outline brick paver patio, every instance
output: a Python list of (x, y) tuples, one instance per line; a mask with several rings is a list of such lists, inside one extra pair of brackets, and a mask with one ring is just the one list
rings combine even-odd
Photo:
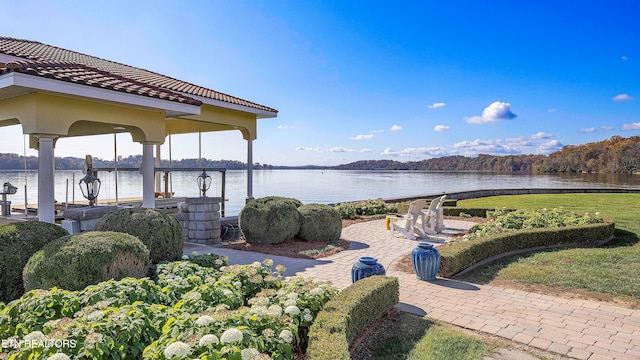
[[(640, 311), (592, 301), (569, 299), (486, 285), (476, 285), (454, 280), (440, 278), (432, 282), (420, 281), (412, 274), (390, 270), (392, 264), (415, 247), (416, 241), (409, 240), (396, 233), (394, 237), (385, 228), (384, 219), (351, 225), (343, 230), (342, 238), (353, 242), (350, 249), (326, 258), (316, 260), (296, 259), (211, 247), (185, 245), (185, 253), (210, 251), (229, 257), (229, 263), (248, 263), (269, 258), (287, 267), (287, 275), (299, 275), (332, 281), (338, 288), (344, 288), (351, 284), (351, 266), (362, 256), (374, 256), (388, 270), (386, 275), (398, 277), (400, 284), (400, 309), (469, 329), (487, 333), (571, 358), (595, 360), (602, 359), (640, 359)], [(437, 237), (431, 237), (429, 241), (442, 242), (454, 234), (470, 227), (473, 223), (445, 219), (447, 230)]]

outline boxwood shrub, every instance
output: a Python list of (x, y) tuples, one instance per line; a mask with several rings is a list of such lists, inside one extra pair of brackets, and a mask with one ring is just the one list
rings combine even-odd
[(345, 360), (350, 359), (349, 346), (351, 341), (367, 326), (386, 313), (399, 302), (399, 283), (396, 277), (372, 276), (358, 281), (345, 289), (326, 304), (312, 325), (309, 332), (309, 342), (307, 350), (307, 358), (314, 360)]
[(303, 204), (297, 199), (273, 196), (253, 200), (246, 204), (239, 214), (238, 223), (242, 233), (247, 243), (258, 244), (279, 244), (294, 237), (300, 231), (300, 217), (297, 208)]
[(333, 242), (339, 239), (342, 231), (342, 221), (339, 213), (336, 209), (324, 204), (308, 204), (298, 207), (301, 222), (299, 231), (297, 235), (300, 239), (311, 241), (322, 241)]
[(516, 230), (514, 231), (481, 237), (470, 241), (459, 241), (448, 243), (439, 248), (441, 259), (441, 264), (438, 275), (444, 277), (450, 277), (485, 259), (502, 255), (510, 252), (538, 247), (545, 247), (564, 244), (581, 244), (585, 246), (591, 245), (613, 237), (615, 230), (615, 223), (611, 221), (604, 223), (565, 227)]
[(68, 235), (67, 231), (61, 227), (51, 223), (35, 221), (24, 221), (5, 224), (0, 226), (0, 274), (0, 302), (7, 302), (18, 298), (24, 294), (24, 289), (22, 273), (24, 267), (31, 256), (45, 245), (55, 239)]
[(149, 250), (151, 262), (155, 264), (161, 261), (173, 261), (178, 260), (182, 257), (183, 251), (183, 234), (181, 225), (174, 217), (154, 209), (144, 208), (125, 208), (108, 213), (99, 220), (94, 227), (94, 231), (111, 231), (129, 234), (139, 238), (142, 242)]
[(79, 290), (87, 286), (111, 279), (121, 279), (125, 277), (145, 277), (148, 271), (149, 259), (149, 252), (143, 243), (132, 235), (114, 232), (103, 232), (93, 231), (74, 235), (70, 235), (54, 240), (46, 245), (29, 259), (23, 271), (23, 279), (26, 290), (60, 287), (69, 290)]

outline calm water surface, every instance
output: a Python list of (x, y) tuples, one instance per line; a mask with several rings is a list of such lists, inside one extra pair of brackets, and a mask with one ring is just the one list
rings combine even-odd
[[(254, 197), (277, 195), (297, 198), (304, 203), (336, 203), (345, 201), (406, 196), (484, 189), (519, 188), (573, 188), (640, 187), (640, 175), (602, 174), (546, 174), (542, 175), (463, 172), (391, 171), (287, 170), (255, 170), (254, 175)], [(27, 203), (37, 204), (37, 171), (0, 171), (0, 183), (9, 182), (18, 188), (18, 193), (7, 198), (15, 205), (25, 203), (25, 178), (27, 185)], [(246, 171), (232, 170), (226, 172), (226, 216), (237, 215), (244, 204), (246, 196)], [(83, 200), (77, 182), (84, 176), (81, 171), (62, 170), (55, 173), (55, 199), (59, 202), (71, 202)], [(198, 196), (196, 179), (198, 172), (173, 171), (171, 175), (170, 188), (178, 198)], [(142, 198), (142, 176), (136, 171), (129, 172), (118, 171), (118, 199)], [(115, 201), (115, 172), (101, 172), (97, 175), (103, 181), (98, 202)], [(217, 173), (210, 173), (213, 179), (211, 189), (206, 193), (210, 196), (221, 196), (221, 176)]]

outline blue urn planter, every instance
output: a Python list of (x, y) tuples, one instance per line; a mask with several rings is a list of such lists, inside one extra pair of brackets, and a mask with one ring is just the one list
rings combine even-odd
[(435, 249), (431, 243), (425, 242), (419, 242), (411, 254), (412, 265), (418, 279), (428, 281), (435, 279), (440, 266), (440, 255), (437, 249)]
[(373, 257), (360, 257), (358, 261), (352, 267), (351, 273), (352, 277), (352, 283), (367, 277), (375, 275), (385, 275), (386, 273), (384, 266), (377, 262), (377, 259)]

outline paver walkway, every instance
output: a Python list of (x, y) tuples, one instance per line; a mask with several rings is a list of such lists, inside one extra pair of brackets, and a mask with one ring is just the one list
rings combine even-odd
[[(229, 257), (229, 263), (248, 263), (269, 258), (287, 267), (286, 275), (300, 275), (332, 281), (338, 288), (344, 288), (351, 284), (351, 266), (362, 256), (374, 256), (388, 270), (386, 275), (398, 277), (400, 285), (400, 309), (470, 329), (488, 333), (570, 358), (596, 360), (601, 359), (640, 359), (640, 311), (589, 301), (568, 299), (485, 285), (476, 285), (458, 281), (440, 278), (432, 282), (420, 281), (412, 274), (390, 270), (392, 263), (415, 248), (416, 242), (397, 235), (392, 238), (390, 232), (385, 230), (384, 219), (351, 225), (343, 230), (342, 238), (351, 241), (352, 245), (350, 249), (319, 260), (296, 259), (213, 247), (186, 245), (185, 252), (214, 252)], [(472, 223), (445, 219), (446, 231), (440, 236), (429, 240), (435, 242), (442, 241), (457, 232), (467, 229)]]

